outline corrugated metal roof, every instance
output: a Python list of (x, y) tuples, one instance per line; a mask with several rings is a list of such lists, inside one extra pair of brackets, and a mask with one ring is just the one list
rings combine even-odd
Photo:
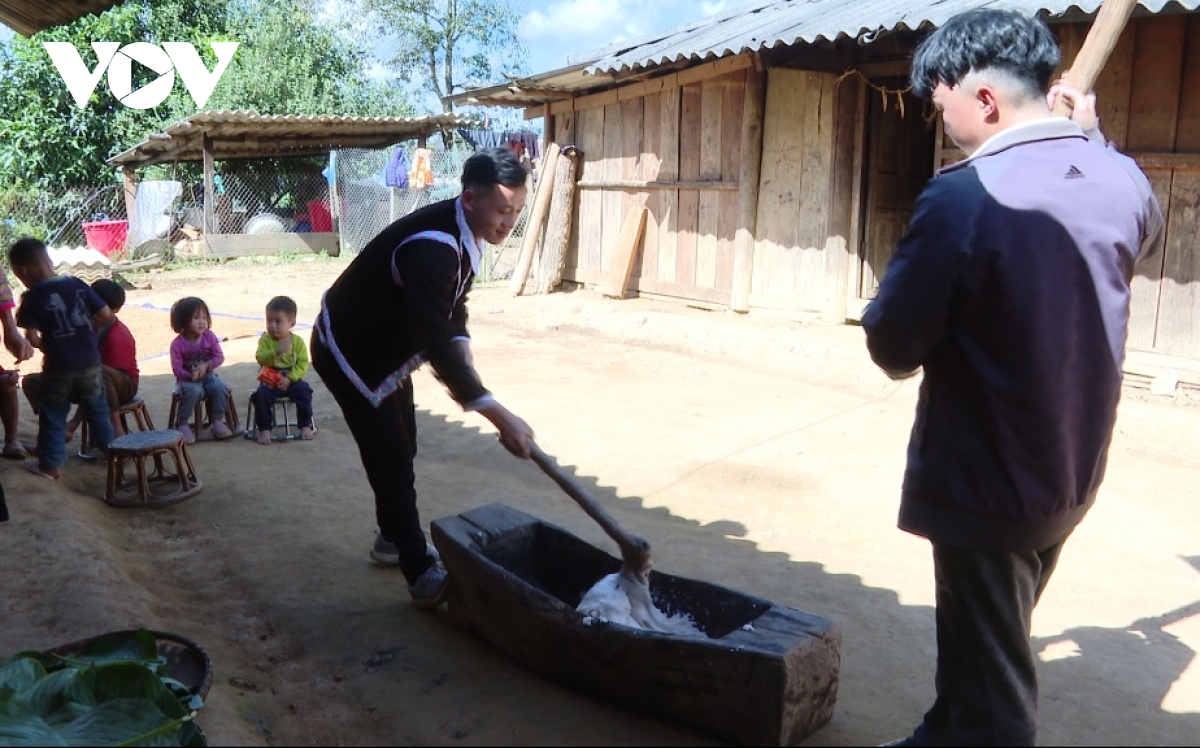
[[(616, 44), (568, 59), (568, 64), (584, 64), (589, 72), (615, 73), (689, 60), (705, 60), (750, 51), (761, 51), (775, 47), (875, 34), (881, 32), (941, 25), (955, 14), (978, 8), (1003, 8), (1059, 16), (1073, 10), (1090, 15), (1100, 7), (1100, 0), (877, 0), (854, 2), (843, 0), (760, 0), (755, 2), (659, 33)], [(1160, 13), (1170, 4), (1183, 10), (1196, 10), (1200, 0), (1141, 0), (1140, 6), (1151, 13)]]
[(442, 129), (451, 129), (470, 125), (475, 120), (467, 115), (452, 113), (411, 118), (349, 117), (335, 116), (263, 115), (247, 110), (205, 110), (170, 125), (163, 132), (152, 134), (144, 141), (108, 160), (110, 165), (131, 168), (166, 162), (202, 160), (202, 139), (207, 135), (211, 140), (215, 160), (316, 155), (343, 148), (382, 148), (417, 137), (429, 135)]
[[(448, 97), (453, 101), (498, 105), (519, 106), (549, 101), (603, 86), (619, 77), (665, 65), (688, 64), (739, 54), (820, 41), (853, 37), (869, 44), (879, 33), (939, 26), (956, 14), (981, 7), (1004, 8), (1047, 14), (1051, 21), (1072, 13), (1084, 17), (1094, 14), (1102, 0), (760, 0), (661, 32), (625, 41), (568, 58), (568, 67), (519, 79), (506, 84)], [(1171, 10), (1194, 11), (1200, 8), (1200, 0), (1141, 0), (1134, 16)]]
[(0, 22), (27, 37), (46, 28), (70, 23), (85, 15), (101, 13), (116, 5), (123, 0), (55, 0), (51, 3), (44, 0), (0, 0)]

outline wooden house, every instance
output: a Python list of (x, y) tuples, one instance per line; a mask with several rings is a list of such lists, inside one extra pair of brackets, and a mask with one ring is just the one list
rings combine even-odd
[[(524, 107), (528, 118), (543, 117), (547, 141), (577, 145), (582, 152), (564, 280), (598, 285), (615, 259), (615, 243), (627, 211), (645, 205), (648, 219), (627, 287), (631, 292), (739, 311), (779, 308), (838, 322), (857, 319), (874, 292), (921, 188), (939, 166), (962, 156), (946, 138), (930, 106), (905, 91), (912, 52), (929, 29), (980, 3), (970, 0), (862, 0), (765, 0), (573, 59), (567, 67), (453, 97), (457, 102)], [(1166, 252), (1137, 266), (1129, 346), (1159, 368), (1200, 362), (1200, 210), (1200, 100), (1186, 93), (1200, 91), (1200, 0), (1141, 0), (1097, 84), (1104, 134), (1143, 165), (1169, 218)], [(1065, 62), (1074, 59), (1100, 0), (1010, 0), (988, 4), (1042, 14), (1059, 37)]]

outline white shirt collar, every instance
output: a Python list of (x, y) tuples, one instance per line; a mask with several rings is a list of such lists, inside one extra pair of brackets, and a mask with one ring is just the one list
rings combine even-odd
[(478, 274), (482, 255), (480, 246), (481, 240), (474, 236), (465, 218), (461, 199), (461, 195), (455, 199), (456, 218), (461, 237), (460, 242), (467, 252), (470, 259), (473, 274)]

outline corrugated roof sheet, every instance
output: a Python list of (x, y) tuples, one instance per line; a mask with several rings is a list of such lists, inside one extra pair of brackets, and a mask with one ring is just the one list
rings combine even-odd
[[(568, 58), (567, 67), (516, 80), (506, 84), (448, 97), (454, 101), (508, 106), (540, 103), (601, 87), (620, 76), (665, 65), (693, 63), (748, 52), (842, 38), (859, 38), (868, 43), (879, 33), (939, 26), (956, 14), (980, 7), (1018, 9), (1028, 13), (1045, 13), (1052, 19), (1074, 13), (1083, 18), (1096, 12), (1102, 0), (759, 0), (657, 33), (624, 41)], [(1170, 10), (1193, 11), (1200, 7), (1200, 0), (1141, 0), (1135, 14), (1155, 14)]]
[(70, 23), (85, 15), (101, 13), (116, 5), (123, 0), (55, 0), (51, 3), (44, 0), (0, 0), (0, 22), (27, 37), (46, 28)]
[[(569, 58), (569, 65), (583, 64), (590, 73), (614, 73), (690, 60), (706, 60), (749, 51), (760, 51), (775, 47), (875, 34), (881, 32), (941, 25), (953, 15), (981, 7), (1015, 9), (1031, 14), (1044, 12), (1056, 17), (1073, 10), (1090, 15), (1099, 8), (1101, 0), (1054, 1), (1050, 0), (879, 0), (864, 1), (832, 0), (760, 0), (694, 22)], [(1200, 5), (1200, 0), (1141, 0), (1138, 5), (1151, 13), (1160, 13), (1169, 5), (1193, 11)]]
[(475, 120), (467, 114), (451, 113), (413, 118), (352, 117), (333, 116), (263, 115), (247, 110), (205, 110), (168, 126), (163, 132), (152, 134), (142, 142), (108, 160), (111, 165), (132, 168), (166, 162), (199, 160), (203, 158), (203, 138), (207, 135), (211, 140), (215, 160), (313, 155), (345, 148), (381, 148), (446, 129), (468, 126)]

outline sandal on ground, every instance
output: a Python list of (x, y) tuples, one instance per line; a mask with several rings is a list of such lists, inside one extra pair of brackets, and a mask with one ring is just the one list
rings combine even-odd
[(2, 453), (4, 457), (12, 459), (27, 459), (31, 456), (29, 452), (25, 447), (18, 443), (12, 443), (4, 446)]

